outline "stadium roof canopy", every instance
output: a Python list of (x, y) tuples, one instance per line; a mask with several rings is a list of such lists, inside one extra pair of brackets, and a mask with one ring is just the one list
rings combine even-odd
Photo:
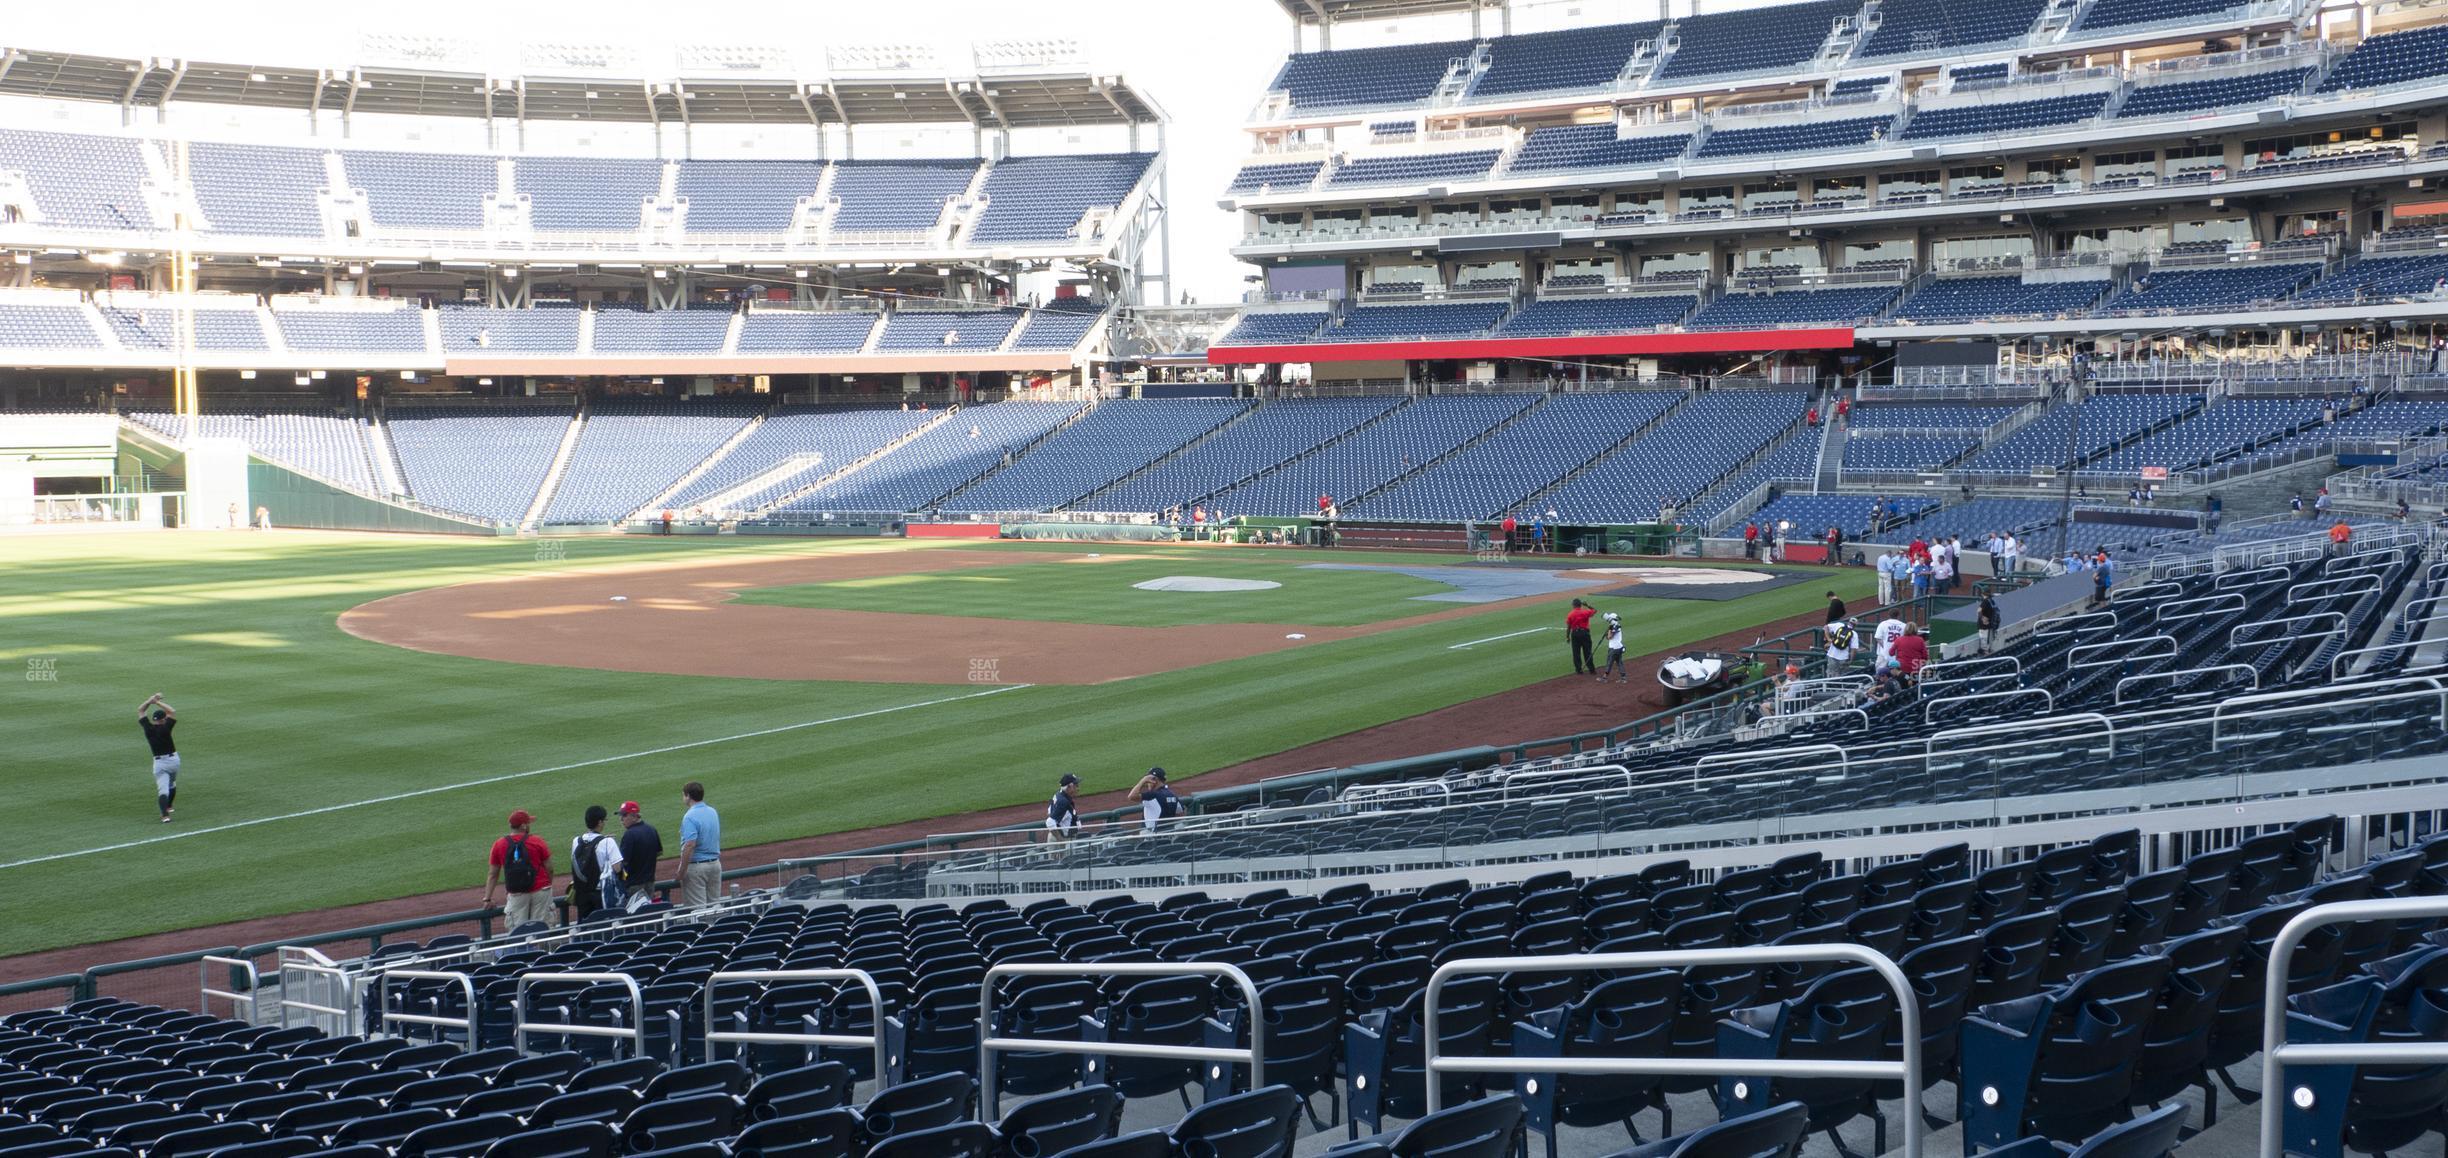
[(1509, 0), (1278, 0), (1279, 4), (1292, 19), (1301, 24), (1319, 25), (1352, 21), (1381, 21), (1424, 15), (1473, 12), (1483, 10), (1502, 10), (1508, 6)]
[(765, 60), (683, 56), (678, 74), (661, 79), (593, 74), (588, 68), (534, 69), (510, 78), (444, 67), (393, 65), (323, 68), (92, 55), (0, 47), (0, 94), (116, 104), (127, 114), (183, 101), (303, 112), (372, 113), (491, 119), (700, 124), (849, 125), (967, 124), (982, 129), (1154, 124), (1164, 120), (1160, 106), (1122, 77), (1091, 72), (1068, 61), (979, 53), (971, 71), (910, 69), (911, 60), (838, 59), (823, 77), (794, 75)]

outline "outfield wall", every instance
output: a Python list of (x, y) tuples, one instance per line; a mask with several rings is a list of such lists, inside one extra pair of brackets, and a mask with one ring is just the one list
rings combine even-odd
[(251, 504), (268, 509), (272, 525), (277, 528), (429, 533), (486, 536), (506, 535), (511, 530), (446, 517), (344, 490), (260, 459), (251, 460), (246, 471)]

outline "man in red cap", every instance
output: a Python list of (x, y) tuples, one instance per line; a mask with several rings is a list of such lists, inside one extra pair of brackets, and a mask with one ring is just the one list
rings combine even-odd
[(633, 800), (619, 806), (617, 814), (623, 829), (620, 839), (620, 852), (623, 863), (622, 877), (629, 906), (631, 910), (652, 900), (652, 890), (656, 882), (656, 865), (664, 850), (657, 829), (643, 820), (641, 806)]
[(490, 856), (490, 868), (484, 892), (483, 907), (491, 908), (497, 883), (506, 890), (505, 923), (510, 931), (535, 922), (551, 925), (553, 918), (549, 846), (531, 833), (533, 817), (523, 809), (511, 812), (508, 821), (511, 832), (494, 843)]

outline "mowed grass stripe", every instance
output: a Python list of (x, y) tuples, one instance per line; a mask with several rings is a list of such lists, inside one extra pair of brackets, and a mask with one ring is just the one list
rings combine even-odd
[[(979, 690), (975, 688), (707, 679), (507, 664), (412, 652), (354, 639), (335, 627), (341, 611), (387, 593), (479, 577), (614, 565), (694, 550), (696, 558), (879, 549), (869, 541), (576, 541), (566, 561), (539, 566), (533, 544), (350, 536), (192, 536), (21, 541), (0, 577), (0, 641), (11, 654), (58, 657), (57, 683), (0, 680), (0, 786), (33, 810), (6, 860), (159, 836), (135, 705), (160, 690), (182, 711), (181, 824), (207, 827), (456, 782), (491, 770), (537, 768)], [(1039, 800), (1062, 771), (1079, 771), (1097, 791), (1118, 790), (1153, 762), (1186, 776), (1517, 686), (1567, 670), (1559, 632), (1447, 652), (1449, 644), (1557, 623), (1560, 606), (1479, 615), (1098, 687), (1027, 689), (976, 701), (545, 775), (498, 788), (449, 793), (0, 873), (0, 955), (459, 887), (475, 902), (485, 850), (513, 806), (536, 810), (555, 848), (564, 848), (586, 804), (638, 799), (675, 842), (679, 783), (707, 781), (733, 847)], [(1725, 603), (1617, 600), (1639, 650), (1663, 648), (1811, 609), (1820, 588), (1808, 585)], [(162, 602), (44, 611), (47, 590), (139, 587)], [(178, 640), (179, 635), (279, 636), (275, 648)], [(292, 588), (229, 595), (229, 584)]]
[[(740, 602), (840, 610), (917, 613), (959, 617), (1158, 627), (1210, 623), (1272, 623), (1329, 626), (1356, 626), (1450, 610), (1458, 604), (1422, 601), (1417, 597), (1452, 591), (1453, 585), (1394, 573), (1307, 568), (1301, 556), (1241, 556), (1211, 550), (1199, 558), (1180, 558), (1182, 552), (1146, 559), (1118, 555), (1064, 562), (1044, 562), (750, 589), (738, 593)], [(1177, 576), (1264, 581), (1281, 585), (1270, 589), (1198, 592), (1141, 590), (1136, 583)]]

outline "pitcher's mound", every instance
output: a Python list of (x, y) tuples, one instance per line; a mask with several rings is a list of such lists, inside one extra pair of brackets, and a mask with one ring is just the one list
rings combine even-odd
[(1196, 576), (1167, 576), (1133, 584), (1134, 588), (1151, 591), (1200, 592), (1251, 591), (1279, 588), (1282, 584), (1272, 581)]

